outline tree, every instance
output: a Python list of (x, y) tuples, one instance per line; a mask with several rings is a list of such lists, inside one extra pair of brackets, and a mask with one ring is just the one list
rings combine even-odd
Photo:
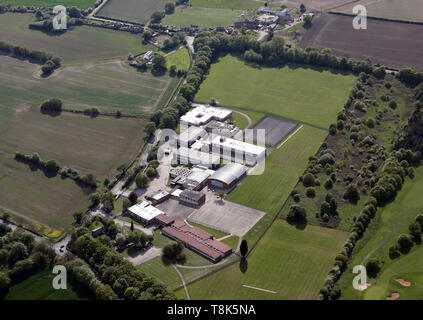
[(313, 174), (311, 173), (306, 173), (303, 177), (302, 181), (304, 186), (308, 187), (310, 186), (314, 186), (315, 184), (315, 178)]
[(23, 243), (19, 242), (14, 242), (11, 247), (11, 248), (9, 252), (9, 262), (14, 263), (17, 261), (24, 259), (28, 256), (28, 251), (26, 247)]
[(127, 209), (132, 206), (132, 204), (130, 200), (128, 198), (124, 197), (122, 203), (122, 208), (123, 212), (126, 212)]
[(143, 188), (147, 186), (149, 182), (149, 179), (144, 174), (140, 173), (135, 177), (135, 181), (137, 188)]
[(96, 299), (99, 300), (117, 300), (118, 298), (117, 296), (109, 285), (105, 285), (97, 288), (96, 293)]
[(101, 198), (99, 194), (97, 193), (91, 193), (89, 197), (90, 200), (92, 204), (92, 206), (97, 206), (100, 202)]
[(151, 122), (153, 121), (147, 123), (144, 129), (144, 131), (147, 135), (149, 138), (156, 130), (156, 126), (155, 122)]
[(159, 54), (156, 54), (152, 60), (153, 70), (159, 71), (166, 70), (166, 61), (165, 57)]
[(136, 204), (137, 202), (138, 197), (136, 193), (133, 190), (129, 195), (129, 197), (128, 198), (132, 205)]
[(134, 225), (133, 221), (131, 221), (131, 224), (130, 229), (132, 233), (134, 230)]
[(143, 38), (144, 42), (147, 42), (151, 40), (152, 36), (152, 35), (151, 31), (147, 30), (143, 33)]
[(289, 223), (293, 223), (302, 222), (306, 221), (306, 210), (300, 206), (298, 205), (291, 205), (289, 212), (286, 219)]
[(370, 277), (375, 277), (380, 270), (380, 263), (378, 259), (376, 258), (371, 258), (373, 259), (369, 259), (369, 260), (366, 264), (366, 270)]
[(175, 12), (175, 3), (171, 2), (169, 2), (165, 4), (165, 13), (167, 14), (171, 14)]
[(244, 239), (243, 239), (240, 245), (240, 252), (241, 256), (245, 258), (246, 254), (247, 256), (248, 250), (248, 244), (246, 240)]
[(59, 99), (55, 98), (51, 98), (51, 99), (44, 101), (41, 106), (41, 112), (45, 112), (43, 113), (50, 112), (61, 112), (62, 110), (62, 101)]
[(310, 28), (312, 25), (312, 17), (310, 15), (306, 15), (304, 18), (304, 27), (306, 28)]
[(306, 12), (306, 6), (302, 3), (301, 2), (300, 9), (301, 14), (302, 13)]
[(45, 168), (50, 171), (56, 173), (59, 171), (60, 167), (56, 160), (48, 160), (45, 164)]
[(9, 258), (9, 254), (7, 249), (0, 249), (0, 266), (8, 264), (7, 263)]
[(9, 286), (11, 282), (10, 278), (3, 272), (0, 272), (0, 291), (3, 290)]
[(177, 241), (178, 242), (171, 243), (162, 248), (163, 256), (166, 258), (172, 261), (175, 260), (179, 260), (183, 257), (180, 257), (181, 254), (184, 247), (182, 243), (183, 242)]
[(165, 14), (162, 12), (155, 11), (157, 12), (153, 12), (153, 14), (151, 16), (151, 22), (154, 23), (158, 23), (164, 18)]
[(346, 190), (344, 194), (344, 198), (346, 199), (357, 200), (359, 197), (359, 193), (358, 189), (356, 185), (351, 183), (351, 184), (348, 185)]
[(221, 190), (218, 190), (216, 193), (217, 196), (222, 202), (225, 196), (225, 193)]
[(148, 169), (147, 167), (146, 174), (146, 175), (151, 179), (157, 176), (158, 174), (157, 170), (155, 168), (151, 167), (149, 167)]
[(153, 167), (151, 168), (157, 169), (159, 167), (160, 163), (158, 160), (151, 160), (149, 163), (149, 167)]
[(76, 224), (80, 224), (83, 216), (83, 212), (81, 211), (76, 211), (73, 213), (73, 217)]
[(0, 237), (2, 237), (6, 234), (12, 231), (12, 230), (8, 225), (0, 223)]
[(144, 248), (148, 241), (148, 239), (147, 235), (143, 232), (139, 230), (134, 230), (129, 234), (128, 239), (129, 242), (134, 244), (137, 247)]
[(410, 236), (406, 234), (401, 234), (398, 238), (398, 240), (397, 241), (400, 246), (400, 250), (401, 248), (403, 252), (406, 251), (408, 251), (413, 245), (413, 243)]

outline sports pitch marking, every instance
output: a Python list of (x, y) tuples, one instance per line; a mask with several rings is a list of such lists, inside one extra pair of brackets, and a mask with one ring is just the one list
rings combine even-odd
[(270, 290), (265, 289), (251, 286), (245, 285), (241, 285), (244, 287), (257, 290), (266, 292), (274, 294), (278, 293), (277, 292)]
[(277, 148), (278, 149), (290, 139), (304, 126), (302, 124), (301, 126), (297, 128), (294, 132), (285, 139)]

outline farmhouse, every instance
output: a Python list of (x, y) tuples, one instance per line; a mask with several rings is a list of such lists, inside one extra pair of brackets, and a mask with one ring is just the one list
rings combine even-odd
[(212, 141), (212, 151), (214, 154), (218, 154), (224, 159), (240, 163), (244, 163), (248, 165), (254, 165), (264, 159), (266, 155), (266, 148), (238, 140), (233, 139), (220, 136), (216, 136)]
[(237, 163), (228, 163), (223, 167), (218, 170), (212, 175), (210, 176), (208, 181), (211, 186), (221, 189), (228, 190), (234, 187), (247, 173), (248, 168), (247, 167)]
[(179, 135), (177, 139), (177, 143), (178, 147), (189, 147), (193, 144), (198, 140), (206, 135), (207, 132), (202, 128), (200, 127), (189, 127)]
[(232, 111), (227, 109), (212, 107), (208, 105), (202, 105), (196, 104), (194, 109), (191, 110), (181, 117), (180, 121), (182, 125), (189, 125), (198, 126), (203, 125), (207, 123), (212, 120), (225, 121), (232, 113)]
[(217, 155), (204, 152), (183, 147), (177, 149), (173, 154), (174, 160), (182, 164), (194, 164), (192, 165), (199, 164), (205, 166), (212, 169), (216, 167), (220, 164), (220, 157)]
[(163, 228), (162, 233), (172, 239), (181, 241), (186, 247), (196, 252), (214, 262), (217, 262), (226, 257), (232, 253), (232, 248), (224, 244), (217, 240), (215, 240), (211, 234), (197, 227), (190, 227), (183, 222), (177, 220), (172, 224)]
[(149, 225), (153, 222), (155, 217), (161, 214), (165, 214), (163, 212), (152, 205), (150, 201), (144, 201), (129, 208), (128, 209), (128, 215), (137, 221), (143, 224)]
[(205, 195), (202, 191), (187, 190), (189, 189), (182, 191), (179, 196), (179, 203), (195, 206), (199, 206), (205, 202)]

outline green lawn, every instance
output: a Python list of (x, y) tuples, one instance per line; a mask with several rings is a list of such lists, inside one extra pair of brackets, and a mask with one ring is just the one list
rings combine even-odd
[(263, 211), (267, 213), (244, 237), (250, 241), (254, 241), (263, 231), (265, 226), (269, 223), (271, 218), (277, 213), (295, 185), (300, 175), (304, 172), (307, 162), (309, 156), (314, 155), (327, 134), (325, 130), (318, 129), (304, 125), (298, 132), (279, 149), (275, 148), (271, 154), (267, 157), (263, 174), (247, 176), (243, 182), (226, 197), (227, 200), (234, 202)]
[(256, 9), (264, 5), (264, 2), (262, 2), (254, 0), (190, 0), (190, 4), (195, 7), (195, 6), (199, 6), (209, 8), (215, 8), (236, 9), (250, 9), (248, 8)]
[(64, 290), (55, 290), (52, 286), (52, 282), (55, 275), (50, 272), (49, 270), (45, 270), (34, 275), (23, 281), (15, 285), (10, 288), (7, 294), (4, 298), (6, 300), (73, 300), (78, 299), (77, 294), (69, 287)]
[(175, 8), (175, 13), (168, 15), (163, 19), (161, 23), (165, 25), (188, 26), (192, 24), (201, 27), (208, 27), (229, 26), (233, 24), (234, 22), (239, 20), (242, 13), (243, 12), (239, 10), (221, 9), (212, 8), (194, 7), (189, 7), (181, 6)]
[(242, 109), (264, 112), (296, 121), (300, 121), (326, 128), (336, 120), (336, 116), (346, 101), (356, 79), (354, 75), (349, 74), (345, 75), (341, 73), (320, 68), (305, 67), (290, 64), (280, 68), (272, 68), (260, 66), (253, 67), (233, 55), (227, 55), (211, 66), (210, 73), (202, 84), (195, 98), (198, 101), (208, 102), (215, 97), (221, 105), (238, 107)]
[(36, 8), (45, 7), (53, 7), (57, 5), (62, 5), (68, 8), (74, 6), (80, 9), (84, 10), (88, 8), (94, 8), (95, 0), (0, 0), (0, 5), (6, 5), (10, 4), (13, 7), (21, 5), (31, 7), (38, 7)]
[[(299, 230), (283, 221), (278, 219), (249, 257), (246, 271), (242, 272), (238, 263), (228, 267), (190, 285), (188, 290), (192, 299), (309, 299), (317, 299), (319, 289), (323, 286), (326, 275), (333, 263), (333, 259), (347, 237), (347, 232), (312, 226), (307, 226), (305, 230)], [(270, 293), (244, 287), (243, 285), (251, 286), (273, 291), (277, 293)], [(178, 296), (183, 295), (178, 291)]]
[(190, 58), (189, 53), (187, 48), (184, 47), (182, 48), (165, 56), (166, 60), (166, 66), (169, 70), (172, 65), (175, 65), (177, 70), (186, 70), (189, 68), (190, 64)]
[(415, 281), (419, 281), (418, 285), (423, 286), (422, 277), (423, 274), (420, 269), (414, 266), (421, 265), (423, 251), (421, 245), (416, 247), (407, 255), (402, 255), (398, 258), (394, 260), (390, 259), (388, 252), (390, 246), (394, 244), (399, 235), (403, 233), (408, 233), (408, 226), (420, 212), (422, 214), (423, 202), (421, 195), (421, 190), (423, 190), (423, 167), (419, 167), (416, 171), (416, 176), (412, 181), (407, 177), (402, 189), (398, 194), (395, 201), (378, 210), (376, 218), (371, 222), (362, 240), (358, 242), (349, 266), (351, 268), (356, 265), (361, 264), (365, 264), (368, 259), (375, 257), (381, 258), (384, 262), (382, 269), (377, 279), (377, 285), (371, 287), (363, 292), (359, 292), (353, 289), (351, 284), (354, 276), (350, 271), (346, 271), (340, 280), (340, 283), (344, 299), (384, 299), (389, 293), (392, 283), (391, 279), (394, 275), (399, 277), (409, 275), (415, 277)]
[(165, 265), (162, 261), (162, 257), (157, 257), (142, 264), (136, 267), (137, 269), (142, 271), (148, 276), (154, 277), (156, 279), (160, 282), (164, 284), (171, 290), (176, 288), (182, 284), (180, 279), (177, 273), (174, 268), (170, 265)]
[(237, 248), (238, 243), (239, 241), (239, 237), (234, 235), (233, 235), (229, 237), (220, 241), (223, 243), (224, 243), (229, 246), (235, 251)]

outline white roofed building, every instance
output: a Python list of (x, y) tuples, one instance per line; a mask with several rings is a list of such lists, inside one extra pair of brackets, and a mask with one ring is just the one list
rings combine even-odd
[(217, 154), (208, 153), (192, 149), (184, 148), (186, 147), (182, 147), (178, 149), (173, 153), (174, 160), (182, 164), (187, 164), (185, 165), (191, 164), (195, 165), (197, 164), (205, 166), (208, 168), (214, 168), (220, 164), (220, 156), (216, 155)]
[(129, 208), (128, 207), (127, 213), (129, 216), (143, 224), (149, 225), (149, 224), (153, 222), (153, 219), (157, 216), (161, 214), (164, 214), (164, 212), (158, 209), (151, 204), (152, 203), (148, 201), (144, 201), (142, 202), (137, 204)]
[(182, 125), (197, 126), (203, 125), (207, 123), (212, 120), (225, 121), (232, 113), (232, 111), (227, 109), (221, 108), (213, 107), (207, 104), (208, 105), (193, 104), (194, 108), (181, 117), (180, 121)]
[(250, 165), (254, 165), (261, 161), (265, 159), (266, 153), (266, 148), (238, 140), (233, 139), (220, 136), (216, 136), (212, 141), (212, 151), (214, 154), (218, 154), (224, 159), (235, 162)]

